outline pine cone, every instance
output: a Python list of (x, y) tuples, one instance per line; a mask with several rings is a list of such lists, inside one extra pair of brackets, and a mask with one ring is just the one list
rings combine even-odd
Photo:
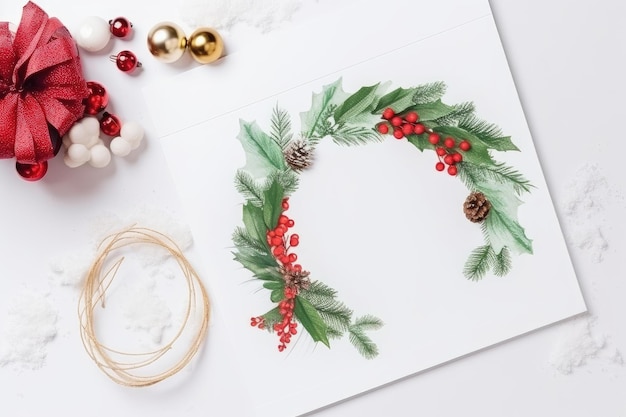
[(285, 159), (289, 166), (296, 171), (300, 171), (307, 168), (311, 166), (312, 162), (312, 149), (306, 141), (300, 139), (294, 141), (285, 149), (284, 154)]
[(491, 204), (486, 198), (484, 194), (479, 192), (474, 192), (469, 195), (465, 201), (463, 205), (464, 212), (468, 220), (472, 222), (477, 223), (482, 222), (487, 216), (491, 208)]
[(306, 271), (299, 271), (287, 270), (281, 267), (281, 272), (285, 281), (286, 286), (298, 289), (308, 289), (310, 286), (310, 272)]

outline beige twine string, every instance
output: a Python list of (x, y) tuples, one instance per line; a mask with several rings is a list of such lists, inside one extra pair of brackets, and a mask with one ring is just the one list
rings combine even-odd
[[(199, 277), (179, 248), (169, 237), (151, 229), (132, 226), (127, 229), (107, 237), (100, 243), (99, 252), (88, 272), (79, 302), (79, 311), (81, 339), (88, 354), (102, 371), (115, 382), (121, 385), (132, 387), (141, 387), (153, 385), (174, 375), (186, 366), (198, 351), (207, 333), (210, 313), (210, 307), (207, 292)], [(166, 250), (176, 260), (182, 271), (187, 283), (187, 305), (185, 317), (175, 336), (164, 346), (151, 352), (135, 353), (124, 352), (110, 348), (100, 343), (96, 335), (94, 320), (94, 310), (98, 304), (105, 308), (105, 294), (115, 277), (125, 257), (118, 259), (102, 276), (102, 268), (108, 256), (114, 251), (134, 244), (149, 244), (156, 245)], [(191, 317), (198, 310), (197, 299), (198, 289), (202, 299), (202, 322), (188, 349), (178, 362), (165, 371), (147, 376), (139, 375), (133, 372), (155, 363), (167, 353), (181, 336)], [(127, 359), (127, 361), (114, 360), (109, 354), (114, 354)]]

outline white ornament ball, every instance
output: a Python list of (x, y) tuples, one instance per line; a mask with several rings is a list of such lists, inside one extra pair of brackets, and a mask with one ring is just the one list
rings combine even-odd
[(62, 141), (63, 146), (67, 149), (72, 143), (71, 138), (70, 140), (69, 134), (67, 134), (63, 136)]
[(102, 50), (109, 42), (111, 35), (109, 23), (101, 17), (92, 16), (83, 20), (79, 27), (77, 32), (74, 37), (78, 45), (84, 49), (91, 52), (96, 52)]
[(114, 155), (123, 157), (128, 155), (132, 151), (131, 143), (124, 138), (120, 137), (115, 137), (110, 144), (110, 150)]
[(95, 117), (84, 117), (84, 118), (79, 121), (79, 122), (91, 136), (99, 136), (100, 129), (100, 125), (98, 119)]
[(96, 168), (104, 168), (110, 163), (111, 159), (111, 155), (108, 149), (103, 144), (97, 144), (90, 149), (91, 154), (91, 158), (89, 161), (90, 165)]
[(67, 153), (63, 158), (65, 165), (71, 168), (76, 168), (84, 164), (84, 162), (78, 162), (71, 159)]
[(120, 132), (120, 136), (126, 140), (130, 142), (140, 142), (143, 138), (144, 134), (144, 130), (142, 126), (136, 122), (130, 121), (123, 124)]
[(71, 160), (76, 162), (82, 164), (86, 162), (91, 158), (91, 154), (89, 149), (85, 145), (81, 144), (73, 143), (75, 144), (70, 145), (67, 151), (67, 155)]
[(68, 133), (69, 140), (73, 143), (78, 144), (84, 144), (88, 143), (90, 138), (92, 135), (88, 132), (83, 124), (79, 122), (79, 123), (74, 124)]

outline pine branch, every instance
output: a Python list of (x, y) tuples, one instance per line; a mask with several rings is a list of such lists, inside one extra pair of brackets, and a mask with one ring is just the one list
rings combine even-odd
[(384, 324), (381, 319), (371, 315), (366, 315), (356, 319), (354, 325), (358, 326), (364, 330), (378, 330), (383, 327)]
[(251, 249), (263, 254), (267, 254), (267, 248), (260, 242), (252, 237), (245, 229), (241, 227), (237, 227), (233, 234), (232, 239), (234, 244), (238, 249), (245, 248)]
[(478, 165), (465, 162), (460, 165), (459, 173), (466, 186), (471, 190), (475, 190), (480, 189), (480, 185), (485, 182), (504, 184), (510, 185), (519, 196), (524, 192), (530, 192), (533, 185), (517, 171), (503, 163), (496, 163), (492, 165)]
[(485, 121), (471, 114), (470, 114), (465, 117), (461, 118), (458, 123), (458, 127), (463, 129), (469, 132), (475, 136), (487, 146), (492, 149), (500, 151), (520, 151), (512, 142), (510, 136), (505, 136), (500, 128), (496, 125)]
[(465, 119), (469, 117), (474, 113), (475, 109), (475, 105), (471, 102), (466, 102), (452, 106), (453, 110), (448, 114), (440, 118), (435, 120), (435, 123), (439, 125), (453, 125), (457, 124), (460, 120)]
[(495, 262), (493, 266), (493, 272), (495, 276), (501, 277), (507, 275), (510, 271), (512, 267), (512, 261), (510, 251), (507, 247), (504, 247), (499, 254), (495, 255)]
[(418, 105), (432, 102), (441, 99), (445, 93), (447, 88), (444, 82), (439, 81), (437, 82), (421, 85), (416, 87), (415, 92), (413, 96), (413, 103)]
[(293, 137), (293, 133), (291, 131), (291, 120), (288, 112), (280, 108), (277, 105), (273, 110), (271, 120), (271, 130), (270, 137), (280, 146), (283, 151), (287, 148), (290, 142)]
[(374, 142), (380, 142), (384, 139), (378, 132), (371, 128), (362, 126), (346, 125), (340, 125), (337, 129), (330, 133), (334, 142), (339, 145), (353, 146), (354, 145), (362, 145)]
[(485, 245), (477, 248), (471, 253), (464, 266), (464, 274), (466, 278), (475, 281), (482, 279), (486, 274), (496, 263), (495, 255), (491, 245)]
[(264, 188), (268, 188), (276, 180), (282, 187), (285, 195), (287, 196), (295, 192), (298, 187), (299, 183), (299, 179), (297, 174), (291, 169), (287, 169), (283, 171), (276, 171), (272, 173), (265, 183)]
[(300, 295), (308, 301), (318, 312), (320, 316), (329, 329), (333, 329), (333, 335), (337, 335), (341, 336), (349, 328), (353, 312), (346, 305), (335, 298), (337, 292), (319, 281), (314, 281), (308, 290), (303, 290)]
[(360, 326), (355, 324), (349, 327), (349, 340), (361, 355), (367, 359), (372, 359), (376, 357), (379, 353), (378, 349), (376, 345), (366, 334), (364, 329)]
[(248, 172), (240, 169), (236, 172), (235, 179), (235, 186), (237, 190), (248, 202), (257, 207), (261, 207), (263, 204), (263, 189)]

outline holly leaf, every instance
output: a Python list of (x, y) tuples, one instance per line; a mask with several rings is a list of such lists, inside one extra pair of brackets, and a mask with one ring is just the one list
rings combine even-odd
[(280, 282), (276, 281), (268, 281), (270, 282), (265, 282), (263, 285), (263, 287), (272, 291), (277, 290), (284, 290), (284, 281)]
[(267, 239), (266, 235), (268, 230), (269, 230), (265, 222), (264, 211), (263, 209), (247, 202), (243, 207), (243, 221), (246, 231), (256, 240), (263, 243), (269, 249), (267, 245)]
[(390, 92), (380, 98), (373, 111), (373, 112), (378, 114), (388, 107), (394, 110), (394, 112), (399, 114), (404, 112), (404, 110), (414, 105), (414, 96), (418, 88), (410, 88), (406, 89), (402, 88), (398, 88)]
[(337, 105), (344, 101), (349, 95), (343, 91), (341, 84), (342, 80), (339, 79), (333, 83), (322, 87), (321, 93), (313, 94), (311, 107), (308, 111), (300, 113), (301, 121), (301, 129), (305, 138), (312, 138), (321, 133), (327, 110), (331, 105)]
[(316, 342), (321, 342), (325, 345), (330, 348), (330, 345), (327, 334), (327, 327), (315, 308), (309, 301), (297, 295), (295, 299), (294, 313), (297, 319)]
[(273, 333), (274, 331), (274, 324), (281, 322), (283, 318), (278, 307), (275, 307), (267, 312), (261, 316), (264, 320), (265, 328), (268, 332)]
[(264, 221), (268, 231), (276, 227), (279, 217), (282, 212), (282, 202), (284, 195), (284, 190), (281, 184), (279, 183), (278, 178), (274, 177), (270, 186), (264, 193), (264, 200), (263, 211)]
[(428, 149), (434, 149), (434, 147), (428, 140), (428, 134), (416, 135), (413, 135), (415, 134), (407, 136), (407, 138), (408, 142), (412, 144), (416, 147), (421, 151), (423, 152), (423, 150)]
[(443, 117), (449, 114), (454, 111), (454, 107), (444, 104), (441, 100), (437, 100), (432, 102), (411, 106), (410, 109), (415, 111), (418, 113), (420, 121), (429, 121), (438, 119)]
[(241, 142), (246, 155), (246, 164), (243, 169), (248, 172), (255, 178), (264, 178), (276, 170), (281, 171), (287, 168), (287, 166), (280, 146), (254, 122), (251, 123), (240, 120), (240, 131), (237, 137)]
[(519, 224), (515, 216), (505, 212), (496, 210), (492, 207), (485, 221), (485, 224), (490, 243), (495, 253), (499, 253), (506, 248), (508, 248), (517, 254), (526, 253), (533, 254), (532, 242), (525, 234), (524, 230)]
[(274, 289), (273, 291), (272, 289), (270, 296), (270, 300), (275, 303), (277, 303), (281, 301), (284, 297), (284, 289)]
[[(379, 100), (379, 91), (385, 89), (388, 83), (381, 85), (380, 83), (370, 86), (362, 87), (356, 92), (350, 96), (342, 103), (338, 106), (333, 115), (333, 118), (337, 124), (360, 122), (361, 123), (368, 123), (373, 118), (377, 120), (380, 118), (380, 115), (374, 115), (373, 112), (374, 103)], [(369, 125), (372, 126), (375, 122)]]
[(282, 282), (283, 278), (278, 269), (277, 261), (270, 255), (266, 255), (243, 248), (234, 253), (234, 259), (242, 265), (246, 269), (253, 273), (254, 277), (264, 281), (271, 281)]

